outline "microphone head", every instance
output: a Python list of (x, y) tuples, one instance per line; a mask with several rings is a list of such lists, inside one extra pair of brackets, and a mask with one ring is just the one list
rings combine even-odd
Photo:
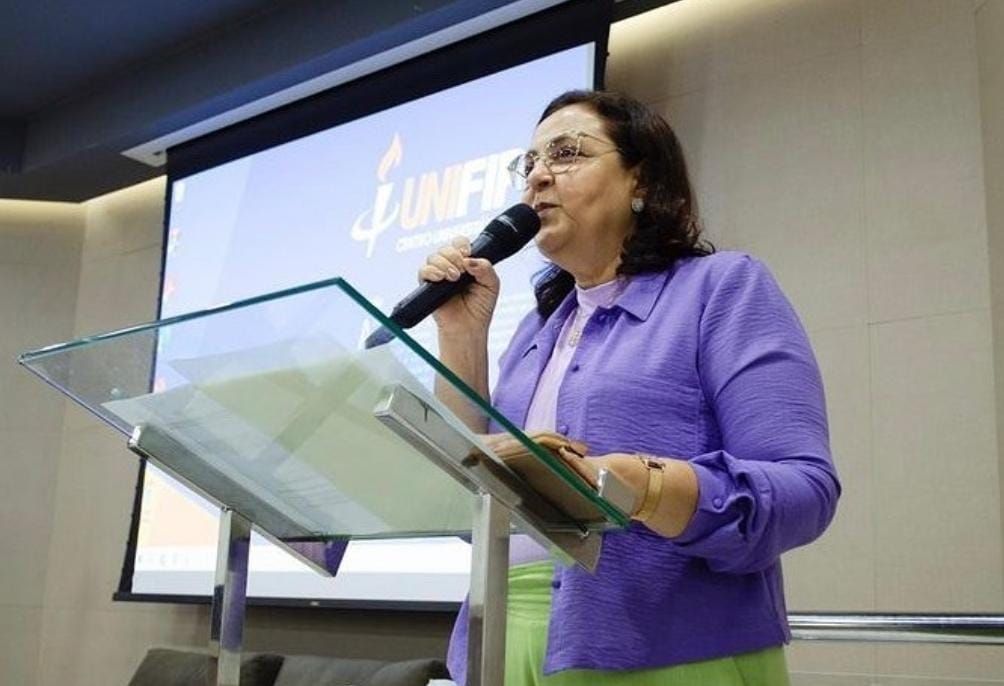
[(490, 255), (484, 255), (494, 263), (511, 256), (525, 245), (539, 232), (541, 224), (539, 216), (529, 204), (519, 203), (509, 208), (492, 220), (482, 233), (491, 236)]

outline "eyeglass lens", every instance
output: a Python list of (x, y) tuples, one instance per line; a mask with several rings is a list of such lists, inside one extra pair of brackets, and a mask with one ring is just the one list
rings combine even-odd
[(513, 179), (513, 185), (518, 186), (528, 178), (532, 172), (538, 159), (542, 160), (545, 166), (551, 174), (558, 174), (566, 172), (576, 163), (581, 147), (581, 132), (572, 134), (563, 134), (553, 139), (546, 144), (542, 155), (531, 151), (518, 156), (509, 166)]

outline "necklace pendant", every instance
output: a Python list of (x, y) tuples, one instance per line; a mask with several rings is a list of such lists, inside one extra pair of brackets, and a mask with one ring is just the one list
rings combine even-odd
[(582, 310), (577, 310), (575, 314), (567, 337), (566, 344), (570, 347), (576, 347), (580, 340), (588, 320), (588, 316), (583, 316)]

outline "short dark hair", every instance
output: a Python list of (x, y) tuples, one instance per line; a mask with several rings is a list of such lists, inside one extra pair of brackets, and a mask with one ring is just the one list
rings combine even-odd
[[(537, 124), (559, 110), (579, 103), (589, 107), (604, 119), (607, 133), (618, 148), (624, 166), (629, 169), (640, 165), (640, 184), (645, 190), (645, 207), (638, 216), (635, 231), (625, 239), (617, 272), (624, 275), (661, 271), (668, 268), (680, 257), (708, 255), (714, 252), (714, 245), (701, 237), (701, 228), (681, 146), (673, 130), (664, 118), (634, 98), (618, 93), (602, 91), (572, 90), (557, 96), (545, 108)], [(574, 287), (574, 277), (553, 263), (539, 274), (534, 284), (538, 312), (545, 317), (550, 315)]]

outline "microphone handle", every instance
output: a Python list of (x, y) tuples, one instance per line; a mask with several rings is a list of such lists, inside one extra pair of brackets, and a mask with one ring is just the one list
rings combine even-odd
[(470, 284), (474, 282), (474, 277), (465, 271), (457, 281), (426, 282), (394, 308), (389, 318), (401, 327), (406, 329), (414, 326), (454, 296), (460, 293)]
[[(404, 329), (413, 327), (441, 306), (451, 298), (460, 293), (476, 279), (468, 273), (464, 272), (457, 281), (425, 282), (395, 306), (389, 318), (400, 327)], [(515, 252), (511, 240), (500, 239), (499, 233), (519, 236), (520, 232), (508, 217), (504, 215), (495, 219), (474, 240), (471, 245), (471, 257), (488, 259), (493, 265)], [(366, 338), (364, 345), (367, 349), (382, 345), (392, 340), (395, 336), (388, 328), (381, 326)], [(519, 246), (523, 245), (526, 241), (520, 241)]]

